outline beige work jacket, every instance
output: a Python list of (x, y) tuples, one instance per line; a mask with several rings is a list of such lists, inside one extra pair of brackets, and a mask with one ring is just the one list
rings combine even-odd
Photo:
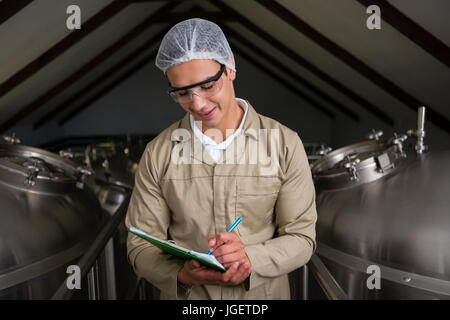
[(137, 274), (161, 290), (161, 299), (290, 299), (290, 292), (287, 274), (307, 263), (315, 250), (315, 225), (317, 218), (315, 203), (315, 192), (306, 155), (298, 134), (274, 120), (261, 115), (247, 102), (249, 110), (242, 130), (228, 147), (219, 163), (215, 163), (190, 128), (189, 114), (162, 132), (148, 144), (139, 163), (133, 191), (125, 221), (127, 228), (133, 226), (159, 238), (174, 240), (178, 245), (200, 252), (208, 252), (207, 236), (225, 231), (240, 215), (243, 219), (234, 231), (238, 234), (245, 247), (246, 253), (254, 270), (245, 282), (237, 286), (182, 286), (177, 283), (177, 275), (185, 261), (169, 255), (133, 234), (129, 234), (127, 243), (128, 259)]

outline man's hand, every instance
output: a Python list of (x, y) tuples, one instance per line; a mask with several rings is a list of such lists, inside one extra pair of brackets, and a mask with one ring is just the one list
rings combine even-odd
[(208, 235), (208, 243), (211, 249), (210, 250), (211, 252), (222, 265), (227, 269), (237, 262), (239, 265), (243, 264), (247, 264), (251, 267), (251, 264), (246, 254), (244, 249), (244, 245), (237, 234), (233, 232), (220, 232), (218, 236), (212, 235)]
[(224, 274), (203, 266), (196, 260), (188, 260), (178, 274), (178, 281), (185, 284), (198, 285), (204, 284), (211, 285), (237, 285), (245, 281), (253, 270), (250, 262), (245, 252), (243, 244), (236, 233), (223, 232), (216, 236), (214, 235), (208, 235), (208, 243), (211, 248), (211, 252), (216, 258), (227, 270)]
[(185, 284), (196, 285), (229, 285), (234, 286), (243, 282), (248, 276), (252, 270), (249, 264), (243, 264), (235, 263), (224, 273), (202, 266), (197, 260), (188, 260), (178, 274), (178, 281)]

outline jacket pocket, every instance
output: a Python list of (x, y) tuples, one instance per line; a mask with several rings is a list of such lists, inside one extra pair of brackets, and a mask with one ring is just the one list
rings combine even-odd
[(247, 177), (237, 181), (236, 208), (236, 218), (240, 216), (244, 219), (239, 225), (237, 229), (239, 234), (242, 236), (247, 235), (254, 235), (262, 233), (265, 231), (273, 230), (274, 220), (275, 220), (274, 211), (275, 205), (281, 185), (280, 181), (276, 178)]

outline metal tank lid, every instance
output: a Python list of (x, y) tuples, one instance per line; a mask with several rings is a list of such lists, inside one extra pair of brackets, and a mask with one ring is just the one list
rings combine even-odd
[(40, 149), (26, 146), (11, 144), (0, 144), (0, 170), (1, 182), (20, 188), (24, 189), (54, 192), (59, 190), (64, 191), (60, 188), (76, 186), (82, 188), (85, 175), (91, 174), (86, 168), (80, 167), (75, 163), (50, 152)]
[(132, 189), (134, 184), (134, 176), (137, 169), (139, 159), (135, 160), (131, 154), (132, 148), (129, 141), (126, 143), (107, 140), (108, 141), (99, 142), (83, 146), (73, 146), (60, 150), (60, 154), (73, 160), (78, 163), (83, 163), (95, 171), (95, 179), (97, 184), (107, 184), (114, 185), (128, 189)]
[(380, 139), (382, 131), (374, 131), (368, 136), (370, 140), (347, 146), (333, 151), (327, 154), (322, 158), (314, 163), (311, 169), (316, 186), (320, 189), (327, 190), (338, 189), (352, 187), (371, 182), (395, 171), (406, 157), (406, 153), (403, 149), (403, 142), (407, 139), (406, 135), (397, 136), (396, 133), (393, 138), (388, 141)]

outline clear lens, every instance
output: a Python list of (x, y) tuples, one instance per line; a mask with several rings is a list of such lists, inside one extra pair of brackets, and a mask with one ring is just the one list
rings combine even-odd
[(195, 94), (203, 98), (209, 98), (215, 95), (221, 90), (223, 82), (222, 83), (222, 77), (216, 81), (212, 81), (190, 89), (185, 90), (181, 90), (170, 92), (170, 95), (175, 102), (180, 103), (188, 103), (192, 101), (192, 95)]

